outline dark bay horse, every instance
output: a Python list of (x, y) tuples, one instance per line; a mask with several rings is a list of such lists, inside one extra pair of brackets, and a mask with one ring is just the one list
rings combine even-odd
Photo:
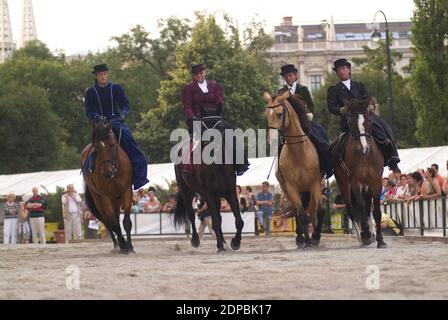
[(369, 227), (370, 213), (373, 204), (373, 214), (376, 226), (376, 238), (378, 248), (386, 248), (387, 246), (383, 239), (381, 228), (381, 215), (380, 196), (382, 188), (382, 178), (384, 167), (384, 158), (371, 133), (372, 127), (370, 114), (368, 107), (371, 101), (371, 97), (367, 97), (363, 99), (355, 99), (344, 102), (348, 109), (346, 116), (349, 127), (349, 131), (344, 153), (342, 159), (337, 157), (333, 156), (336, 180), (347, 207), (347, 211), (354, 224), (361, 227), (361, 241), (363, 245), (370, 245), (374, 236)]
[[(215, 163), (207, 164), (202, 163), (194, 165), (195, 168), (193, 172), (185, 172), (182, 168), (182, 164), (175, 165), (175, 171), (177, 183), (179, 189), (177, 206), (175, 211), (174, 222), (176, 226), (181, 226), (186, 224), (189, 219), (192, 229), (192, 238), (191, 243), (193, 247), (199, 247), (200, 243), (199, 237), (195, 225), (195, 214), (192, 205), (193, 199), (196, 193), (200, 194), (205, 201), (211, 214), (212, 220), (212, 226), (216, 236), (218, 252), (225, 251), (224, 246), (225, 242), (221, 227), (222, 219), (220, 211), (221, 203), (221, 198), (225, 198), (230, 206), (235, 218), (236, 233), (231, 242), (231, 248), (234, 250), (239, 250), (241, 243), (241, 236), (244, 223), (242, 219), (239, 206), (239, 202), (236, 195), (236, 176), (233, 164), (225, 164), (225, 153), (230, 151), (231, 148), (225, 147), (225, 139), (223, 133), (221, 142), (222, 150), (218, 151), (222, 156), (222, 164)], [(210, 120), (206, 117), (201, 119), (202, 126), (208, 128), (214, 128), (216, 125), (216, 121), (223, 121), (212, 116)]]
[[(83, 169), (86, 160), (92, 148), (95, 148), (96, 154), (94, 169), (91, 174), (84, 174), (85, 184), (86, 182), (85, 193), (86, 203), (94, 216), (103, 223), (110, 233), (115, 248), (119, 247), (122, 253), (126, 253), (133, 252), (133, 247), (131, 239), (131, 233), (132, 223), (130, 217), (133, 196), (132, 191), (132, 169), (130, 161), (127, 155), (120, 146), (112, 130), (112, 125), (110, 121), (101, 120), (96, 123), (92, 124), (92, 143), (86, 146), (81, 155), (81, 165)], [(122, 235), (119, 218), (121, 209), (123, 209), (125, 216), (124, 215), (123, 225), (128, 239), (126, 241)]]

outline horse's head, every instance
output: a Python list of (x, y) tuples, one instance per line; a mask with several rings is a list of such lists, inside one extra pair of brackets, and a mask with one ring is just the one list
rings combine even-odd
[(269, 136), (270, 142), (278, 136), (278, 132), (287, 125), (288, 117), (284, 118), (286, 110), (285, 104), (291, 93), (288, 91), (274, 97), (271, 96), (269, 92), (265, 91), (263, 94), (263, 97), (267, 104), (265, 113), (265, 117), (268, 125), (269, 132)]
[(372, 144), (372, 137), (371, 133), (372, 127), (371, 118), (369, 112), (369, 106), (371, 103), (371, 97), (366, 97), (361, 99), (344, 100), (344, 104), (348, 108), (346, 116), (348, 124), (349, 124), (350, 132), (354, 140), (356, 149), (365, 155), (369, 154)]
[(93, 137), (92, 142), (96, 150), (98, 157), (101, 161), (101, 173), (104, 178), (108, 180), (112, 179), (117, 172), (117, 149), (118, 145), (112, 130), (112, 122), (104, 119), (97, 122), (93, 123)]

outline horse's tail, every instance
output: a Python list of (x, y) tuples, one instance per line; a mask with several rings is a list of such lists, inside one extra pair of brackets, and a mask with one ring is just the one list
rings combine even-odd
[(90, 190), (89, 189), (86, 184), (84, 184), (85, 194), (85, 198), (86, 204), (89, 209), (91, 212), (99, 221), (103, 222), (102, 216), (95, 204)]
[(187, 224), (188, 220), (188, 216), (184, 200), (183, 199), (182, 193), (180, 190), (177, 194), (177, 203), (174, 215), (174, 225), (177, 229), (178, 228)]
[[(177, 202), (175, 211), (174, 216), (174, 226), (177, 228), (187, 225), (189, 218), (189, 211), (193, 211), (192, 204), (193, 195), (192, 195), (190, 190), (186, 184), (182, 176), (182, 171), (180, 165), (175, 165), (175, 172), (177, 184), (179, 190), (177, 194)], [(188, 200), (190, 201), (188, 204)], [(190, 208), (188, 206), (189, 204)]]

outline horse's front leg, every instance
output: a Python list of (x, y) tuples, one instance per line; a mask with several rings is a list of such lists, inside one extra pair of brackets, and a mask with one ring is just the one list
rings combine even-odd
[(116, 234), (119, 247), (122, 252), (127, 252), (127, 244), (122, 234), (120, 224), (119, 218), (119, 214), (117, 214), (116, 207), (108, 198), (103, 197), (102, 199), (105, 217), (104, 218), (104, 222), (108, 230), (112, 230)]
[[(123, 226), (125, 230), (127, 238), (127, 251), (130, 252), (134, 252), (131, 238), (132, 222), (130, 216), (131, 209), (132, 205), (132, 189), (130, 189), (124, 194), (123, 205), (124, 213)], [(119, 216), (120, 209), (119, 207), (118, 210), (118, 214)]]
[(375, 223), (376, 225), (376, 232), (377, 248), (382, 249), (387, 248), (387, 244), (384, 242), (381, 227), (381, 215), (382, 217), (381, 209), (380, 196), (376, 194), (373, 198), (374, 211), (373, 211)]
[[(192, 206), (187, 204), (186, 209), (188, 216), (190, 220), (192, 230), (192, 234), (191, 245), (196, 248), (200, 246), (200, 240), (196, 227), (195, 220), (196, 218), (195, 213), (192, 207)], [(191, 200), (188, 202), (190, 203), (193, 201)]]
[[(301, 197), (302, 195), (296, 192), (290, 192), (289, 194), (291, 203), (296, 209), (296, 245), (298, 249), (311, 246), (311, 241), (308, 234), (308, 243), (306, 237), (307, 232), (306, 213), (303, 207), (302, 199)], [(291, 190), (293, 190), (290, 185)]]
[(211, 214), (212, 220), (212, 227), (215, 232), (216, 236), (217, 243), (218, 253), (224, 251), (225, 251), (224, 246), (224, 238), (221, 227), (222, 222), (222, 218), (220, 212), (220, 201), (218, 197), (211, 196), (207, 196), (205, 199)]
[(244, 223), (241, 214), (239, 206), (239, 201), (236, 196), (236, 192), (231, 192), (231, 194), (227, 197), (226, 198), (230, 206), (232, 211), (235, 218), (235, 222), (236, 232), (235, 236), (231, 241), (231, 248), (234, 250), (238, 250), (240, 249), (241, 241), (242, 230), (244, 226)]
[(361, 227), (361, 240), (362, 244), (367, 246), (372, 243), (372, 237), (368, 221), (369, 216), (367, 215), (366, 206), (366, 201), (360, 188), (361, 187), (356, 187), (358, 188), (353, 188), (353, 194), (355, 202), (354, 204), (355, 208), (355, 215), (360, 217)]

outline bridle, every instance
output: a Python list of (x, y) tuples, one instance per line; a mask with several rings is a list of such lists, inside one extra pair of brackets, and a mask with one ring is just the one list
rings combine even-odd
[[(354, 112), (350, 111), (347, 113), (349, 119), (347, 119), (347, 123), (349, 128), (350, 134), (355, 142), (354, 144), (357, 151), (362, 153), (363, 151), (360, 140), (361, 137), (366, 137), (367, 143), (370, 151), (372, 147), (373, 136), (372, 138), (372, 120), (370, 116), (368, 111), (364, 113), (365, 112)], [(367, 133), (361, 133), (355, 134), (354, 130), (352, 130), (351, 121), (352, 115), (359, 115), (357, 114), (361, 114), (365, 116), (369, 123), (369, 132)]]
[[(281, 143), (284, 145), (291, 144), (296, 144), (303, 143), (308, 140), (308, 135), (304, 134), (300, 135), (294, 135), (290, 136), (285, 134), (286, 127), (286, 123), (285, 110), (289, 113), (289, 110), (284, 103), (282, 103), (277, 105), (271, 106), (267, 106), (268, 109), (274, 109), (280, 107), (282, 107), (283, 113), (282, 111), (281, 120), (281, 127), (280, 129), (268, 126), (270, 127), (267, 128), (275, 130), (279, 130), (280, 134)], [(290, 138), (303, 139), (301, 140), (292, 142), (288, 142), (287, 139)]]
[(119, 136), (118, 142), (116, 139), (111, 129), (109, 136), (113, 136), (114, 142), (114, 149), (112, 157), (112, 159), (104, 160), (102, 161), (102, 165), (111, 163), (112, 168), (112, 176), (108, 179), (113, 179), (117, 173), (118, 171), (118, 160), (117, 162), (118, 147), (121, 141), (122, 131), (122, 127), (120, 127)]

